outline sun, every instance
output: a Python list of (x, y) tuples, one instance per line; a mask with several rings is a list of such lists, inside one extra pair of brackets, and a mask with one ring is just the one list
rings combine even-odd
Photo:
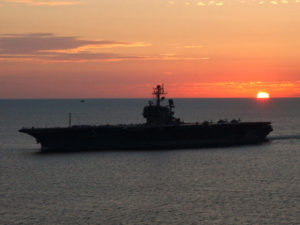
[(257, 98), (262, 99), (269, 99), (270, 97), (269, 93), (265, 92), (258, 92), (257, 94)]

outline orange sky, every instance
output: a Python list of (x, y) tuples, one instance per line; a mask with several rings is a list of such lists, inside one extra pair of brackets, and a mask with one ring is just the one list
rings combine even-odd
[(163, 82), (170, 97), (255, 97), (258, 91), (270, 92), (271, 97), (300, 97), (300, 0), (214, 0), (113, 0), (0, 0), (0, 98), (86, 98), (151, 97), (152, 86)]

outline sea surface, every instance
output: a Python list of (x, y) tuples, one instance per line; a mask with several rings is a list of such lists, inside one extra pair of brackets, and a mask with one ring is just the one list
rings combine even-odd
[(66, 100), (0, 100), (0, 224), (90, 224), (117, 225), (168, 224), (173, 225), (196, 224), (300, 224), (300, 98), (260, 100), (252, 99), (175, 99), (175, 116), (182, 118), (186, 122), (226, 119), (230, 120), (239, 118), (243, 121), (272, 121), (274, 130), (269, 137), (270, 141), (265, 144), (239, 147), (148, 151), (110, 151), (44, 154), (39, 152), (39, 146), (32, 137), (16, 132), (23, 127), (39, 127), (68, 126), (68, 113), (72, 111), (72, 124), (108, 124), (139, 123), (143, 122), (142, 113), (143, 106), (147, 103), (147, 99), (87, 99), (82, 103), (80, 99)]

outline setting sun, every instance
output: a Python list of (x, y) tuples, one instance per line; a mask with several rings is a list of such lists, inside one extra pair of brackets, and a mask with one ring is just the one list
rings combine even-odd
[(261, 98), (266, 99), (270, 98), (270, 97), (269, 93), (265, 92), (258, 92), (257, 94), (257, 98), (263, 99)]

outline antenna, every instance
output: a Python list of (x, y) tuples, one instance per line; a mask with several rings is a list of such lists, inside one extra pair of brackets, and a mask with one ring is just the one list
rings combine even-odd
[(73, 126), (72, 125), (72, 114), (73, 113), (69, 112), (69, 127)]
[(156, 88), (153, 88), (153, 94), (156, 99), (156, 105), (159, 106), (160, 106), (160, 103), (162, 99), (161, 98), (162, 95), (166, 95), (167, 94), (164, 90), (164, 84), (160, 85), (157, 85)]

